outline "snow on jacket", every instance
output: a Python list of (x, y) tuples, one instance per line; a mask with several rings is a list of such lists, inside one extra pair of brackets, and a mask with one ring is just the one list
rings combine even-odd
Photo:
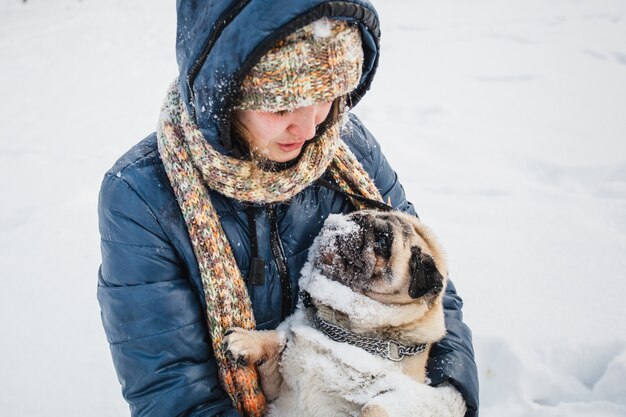
[[(153, 133), (122, 156), (105, 176), (101, 187), (99, 205), (102, 263), (99, 272), (98, 293), (103, 323), (124, 397), (129, 402), (132, 416), (237, 416), (228, 396), (220, 387), (207, 329), (206, 310), (199, 270), (183, 218), (157, 151), (156, 137)], [(361, 26), (366, 55), (362, 80), (353, 98), (354, 103), (369, 87), (378, 59), (378, 17), (368, 1), (274, 0), (240, 0), (236, 1), (178, 0), (177, 57), (180, 70), (180, 87), (189, 111), (212, 146), (227, 155), (230, 151), (228, 140), (231, 102), (242, 76), (273, 43), (294, 29), (324, 16), (356, 20)], [(286, 203), (254, 205), (259, 256), (267, 262), (263, 284), (247, 284), (258, 329), (274, 329), (295, 306), (300, 271), (307, 257), (308, 249), (329, 214), (351, 212), (354, 208), (343, 194), (314, 183)], [(468, 405), (468, 417), (478, 415), (478, 382), (470, 331), (462, 321), (462, 302), (450, 282), (444, 300), (447, 334), (432, 350), (427, 372), (434, 386), (449, 380), (463, 395)], [(390, 199), (394, 208), (415, 214), (394, 172), (382, 154), (377, 142), (356, 117), (351, 115), (342, 137), (373, 179), (386, 201)], [(249, 274), (251, 249), (246, 207), (240, 202), (211, 191), (210, 196), (244, 278)], [(281, 284), (279, 267), (286, 260), (288, 285)]]

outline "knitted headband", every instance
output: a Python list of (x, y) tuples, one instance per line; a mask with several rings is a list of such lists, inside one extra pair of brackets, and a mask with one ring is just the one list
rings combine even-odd
[(243, 81), (240, 100), (234, 108), (238, 110), (254, 110), (271, 111), (290, 110), (320, 102), (329, 102), (352, 91), (358, 84), (362, 75), (363, 52), (360, 32), (358, 27), (347, 22), (322, 18), (300, 29), (280, 41), (260, 59)]

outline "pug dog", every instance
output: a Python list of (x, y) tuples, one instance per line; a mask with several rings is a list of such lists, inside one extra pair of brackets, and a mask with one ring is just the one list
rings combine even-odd
[(443, 337), (445, 330), (442, 300), (447, 280), (447, 271), (442, 249), (429, 229), (415, 217), (404, 213), (364, 210), (345, 215), (333, 215), (328, 218), (311, 248), (299, 282), (301, 297), (296, 312), (272, 331), (252, 331), (236, 328), (227, 330), (223, 347), (228, 357), (240, 364), (255, 363), (259, 372), (261, 387), (269, 403), (267, 415), (273, 417), (294, 416), (303, 417), (358, 416), (362, 417), (439, 416), (462, 417), (466, 411), (462, 398), (435, 411), (432, 407), (446, 392), (427, 386), (426, 365), (431, 345)]

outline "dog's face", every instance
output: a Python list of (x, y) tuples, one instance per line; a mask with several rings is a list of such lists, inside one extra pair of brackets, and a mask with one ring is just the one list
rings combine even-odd
[(368, 210), (354, 212), (342, 219), (327, 222), (321, 232), (319, 249), (314, 258), (314, 264), (327, 277), (349, 287), (353, 290), (385, 304), (406, 304), (424, 300), (430, 304), (440, 295), (445, 284), (447, 274), (442, 254), (434, 238), (423, 224), (416, 218), (400, 212), (381, 212)]

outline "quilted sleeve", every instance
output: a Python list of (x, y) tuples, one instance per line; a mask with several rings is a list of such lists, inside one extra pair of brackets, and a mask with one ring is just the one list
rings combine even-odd
[(466, 402), (467, 410), (465, 417), (478, 417), (479, 392), (478, 371), (475, 363), (471, 331), (463, 321), (462, 308), (463, 302), (456, 292), (454, 284), (449, 280), (443, 302), (446, 327), (446, 336), (431, 349), (427, 370), (428, 376), (431, 380), (431, 385), (439, 385), (445, 382), (451, 383), (462, 395)]
[(229, 399), (220, 386), (200, 300), (192, 288), (186, 272), (150, 208), (124, 180), (114, 175), (106, 175), (102, 185), (99, 202), (99, 222), (101, 238), (102, 262), (99, 272), (97, 296), (100, 304), (102, 320), (122, 392), (134, 417), (183, 416), (238, 416)]

